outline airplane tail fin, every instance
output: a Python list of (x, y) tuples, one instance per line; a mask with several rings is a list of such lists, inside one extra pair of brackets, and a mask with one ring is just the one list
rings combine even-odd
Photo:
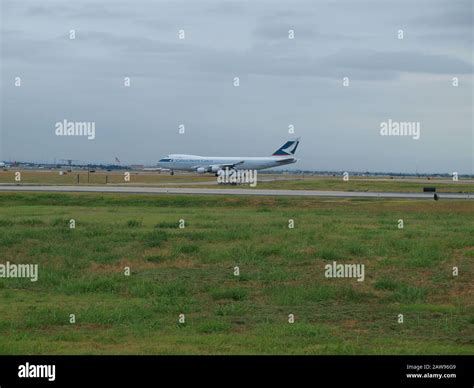
[(294, 156), (300, 141), (300, 138), (296, 138), (298, 139), (288, 141), (273, 153), (272, 156)]

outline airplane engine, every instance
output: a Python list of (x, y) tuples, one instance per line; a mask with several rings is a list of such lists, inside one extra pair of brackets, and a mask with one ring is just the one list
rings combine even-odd
[(207, 169), (203, 167), (200, 167), (196, 169), (196, 172), (200, 174), (206, 173), (207, 171)]
[(211, 172), (216, 173), (221, 170), (223, 169), (219, 166), (215, 165), (216, 166), (211, 166)]

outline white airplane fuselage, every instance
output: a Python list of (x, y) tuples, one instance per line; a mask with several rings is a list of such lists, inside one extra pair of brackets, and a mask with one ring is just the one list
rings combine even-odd
[(172, 171), (191, 171), (199, 173), (218, 173), (219, 171), (227, 169), (232, 170), (259, 170), (291, 164), (296, 162), (295, 153), (300, 139), (288, 141), (270, 156), (264, 157), (237, 157), (215, 156), (203, 156), (184, 154), (172, 154), (158, 161), (158, 167)]
[(239, 170), (245, 169), (248, 170), (258, 170), (290, 164), (296, 162), (296, 158), (280, 157), (276, 156), (268, 157), (231, 157), (209, 156), (185, 155), (178, 154), (174, 155), (169, 155), (169, 161), (160, 161), (158, 166), (172, 170), (191, 171), (197, 171), (200, 167), (212, 170), (207, 172), (216, 172), (221, 169), (220, 166), (235, 165), (232, 169)]

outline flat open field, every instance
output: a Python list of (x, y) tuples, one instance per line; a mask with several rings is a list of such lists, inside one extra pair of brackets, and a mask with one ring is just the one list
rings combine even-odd
[[(349, 181), (343, 181), (342, 176), (330, 176), (263, 174), (259, 174), (256, 189), (320, 190), (351, 191), (410, 192), (422, 192), (424, 187), (436, 187), (438, 192), (468, 193), (474, 193), (474, 179), (460, 179), (456, 181), (446, 178), (419, 178), (407, 177), (403, 178), (377, 177), (350, 177)], [(82, 184), (87, 185), (102, 185), (106, 184), (125, 185), (186, 187), (193, 186), (211, 188), (232, 188), (236, 186), (226, 185), (217, 185), (217, 178), (211, 175), (187, 174), (178, 173), (172, 176), (165, 172), (161, 173), (155, 172), (142, 172), (134, 171), (130, 172), (130, 182), (124, 182), (124, 172), (111, 172), (99, 171), (89, 174), (83, 171), (74, 171), (61, 176), (58, 171), (21, 170), (21, 182), (15, 182), (15, 169), (5, 171), (0, 171), (0, 183), (6, 183), (68, 185)], [(246, 184), (239, 187), (253, 189)]]
[[(315, 198), (217, 197), (74, 194), (1, 193), (0, 198), (0, 262), (39, 264), (39, 279), (0, 279), (0, 354), (474, 354), (474, 201), (330, 200)], [(324, 266), (331, 262), (365, 264), (365, 280), (326, 278)], [(76, 229), (69, 229), (69, 219), (76, 219)], [(124, 267), (131, 267), (131, 276), (124, 276)], [(295, 314), (295, 323), (288, 323), (288, 314)], [(179, 314), (185, 314), (185, 324), (178, 323)], [(404, 229), (398, 229), (398, 219), (404, 219)], [(460, 269), (457, 278), (452, 273), (454, 265)], [(288, 219), (294, 219), (294, 229), (288, 228)], [(75, 314), (77, 322), (70, 324), (70, 314)], [(240, 270), (240, 276), (233, 276), (236, 265)], [(403, 314), (404, 323), (398, 323), (398, 314)], [(178, 228), (180, 218), (184, 220), (184, 228)]]
[[(67, 172), (63, 175), (59, 175), (59, 171), (18, 170), (10, 169), (6, 171), (0, 171), (0, 183), (47, 184), (61, 185), (84, 184), (96, 184), (100, 185), (109, 184), (127, 184), (156, 185), (172, 183), (174, 184), (183, 183), (195, 183), (204, 182), (211, 183), (216, 182), (215, 177), (210, 175), (202, 175), (194, 174), (190, 175), (178, 174), (172, 176), (168, 173), (148, 172), (130, 172), (131, 180), (127, 183), (124, 179), (124, 171), (120, 172), (114, 171), (113, 172), (99, 171), (87, 174), (87, 171), (79, 171)], [(15, 182), (15, 171), (21, 172), (21, 182)], [(78, 181), (78, 174), (79, 176), (79, 184)]]

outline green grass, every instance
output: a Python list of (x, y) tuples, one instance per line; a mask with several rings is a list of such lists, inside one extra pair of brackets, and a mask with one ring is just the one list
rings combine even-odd
[[(420, 178), (404, 177), (400, 178), (374, 177), (352, 177), (347, 181), (343, 181), (342, 176), (315, 176), (311, 175), (303, 176), (268, 176), (261, 173), (258, 177), (258, 184), (253, 188), (247, 185), (242, 185), (238, 188), (256, 189), (295, 190), (347, 191), (350, 192), (409, 192), (422, 193), (424, 187), (435, 187), (438, 193), (474, 193), (474, 181), (471, 179), (460, 179), (457, 181), (453, 181), (448, 178)], [(216, 186), (215, 181), (207, 183), (202, 182), (198, 187), (229, 189), (235, 188), (235, 186), (229, 185), (222, 185)], [(183, 181), (175, 183), (174, 187), (189, 187), (189, 182), (193, 181), (193, 176), (190, 176), (188, 182)], [(263, 212), (268, 211), (265, 207), (258, 210)]]
[[(370, 177), (350, 176), (348, 181), (343, 181), (342, 176), (330, 176), (278, 174), (262, 174), (258, 174), (259, 181), (255, 189), (328, 190), (365, 192), (370, 191), (393, 192), (422, 192), (424, 187), (436, 187), (438, 192), (446, 192), (463, 193), (474, 192), (474, 180), (461, 177), (458, 181), (454, 181), (448, 177), (441, 178), (437, 177)], [(132, 171), (129, 182), (124, 181), (124, 171), (118, 171), (108, 172), (99, 170), (88, 175), (86, 171), (75, 171), (59, 176), (59, 171), (37, 170), (21, 170), (21, 182), (15, 182), (15, 169), (0, 170), (0, 183), (19, 184), (64, 185), (125, 185), (182, 187), (213, 188), (228, 189), (236, 186), (217, 185), (216, 177), (211, 174), (178, 173), (172, 177), (167, 173)], [(260, 212), (271, 211), (266, 206), (256, 210)], [(253, 189), (247, 185), (243, 185), (239, 188)]]
[[(176, 183), (176, 184), (190, 182), (214, 182), (215, 178), (210, 175), (178, 175), (171, 176), (167, 173), (160, 174), (156, 172), (146, 172), (130, 171), (130, 181), (126, 182), (124, 178), (125, 171), (103, 171), (99, 170), (93, 173), (87, 173), (87, 171), (76, 171), (68, 172), (63, 169), (64, 174), (60, 175), (59, 170), (55, 171), (43, 170), (21, 170), (13, 169), (3, 170), (0, 170), (0, 183), (42, 184), (71, 185), (81, 184), (85, 185), (89, 184), (93, 185), (116, 184), (127, 184), (132, 185), (136, 184), (145, 185), (154, 185)], [(21, 172), (21, 182), (15, 181), (15, 172)]]
[(474, 182), (461, 179), (457, 181), (452, 181), (447, 178), (442, 179), (412, 178), (393, 178), (395, 179), (380, 177), (352, 177), (347, 181), (343, 181), (342, 176), (336, 177), (321, 177), (309, 176), (304, 178), (282, 181), (262, 182), (257, 184), (256, 189), (280, 189), (303, 190), (315, 190), (358, 191), (365, 192), (369, 191), (394, 192), (423, 192), (423, 187), (436, 187), (438, 192), (459, 192), (461, 193), (474, 192)]
[[(39, 279), (36, 283), (25, 279), (0, 279), (0, 354), (474, 354), (473, 254), (474, 250), (474, 203), (469, 201), (333, 200), (306, 198), (165, 196), (96, 194), (1, 193), (0, 198), (0, 263), (39, 263)], [(326, 279), (324, 266), (332, 261), (365, 264), (365, 282), (354, 279)], [(179, 314), (186, 314), (186, 324), (178, 324)], [(459, 267), (459, 276), (452, 277), (452, 266)], [(404, 324), (397, 324), (397, 314), (404, 314)], [(295, 229), (288, 229), (289, 218), (295, 219)], [(295, 314), (295, 324), (288, 323), (288, 314)], [(405, 229), (398, 229), (399, 218), (404, 218)], [(76, 229), (69, 229), (70, 219), (76, 220)], [(76, 324), (69, 323), (70, 314), (76, 314)], [(179, 219), (185, 219), (185, 229), (179, 228)], [(131, 275), (125, 277), (125, 267), (130, 267)], [(236, 265), (241, 276), (233, 276)]]

